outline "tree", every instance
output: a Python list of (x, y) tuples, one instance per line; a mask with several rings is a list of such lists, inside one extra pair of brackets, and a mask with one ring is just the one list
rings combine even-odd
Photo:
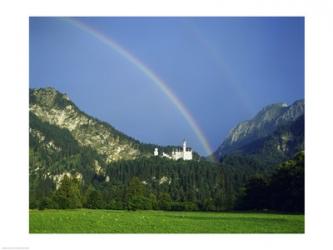
[(152, 205), (150, 199), (146, 197), (142, 196), (133, 196), (129, 198), (128, 203), (128, 210), (132, 210), (134, 211), (139, 209), (140, 210), (150, 210), (152, 209)]
[(215, 207), (213, 199), (209, 197), (207, 197), (202, 201), (201, 205), (201, 209), (205, 211), (212, 211), (216, 210), (216, 207)]
[(238, 204), (238, 209), (252, 210), (253, 209), (268, 209), (269, 207), (269, 194), (268, 190), (269, 186), (269, 180), (261, 176), (255, 176), (251, 178), (250, 178), (245, 187), (243, 195), (241, 196), (241, 200)]
[(158, 204), (159, 209), (164, 210), (170, 210), (171, 206), (171, 202), (172, 202), (170, 195), (167, 193), (164, 192), (159, 195)]
[(54, 196), (54, 200), (58, 207), (58, 208), (63, 209), (74, 208), (78, 208), (82, 207), (81, 197), (80, 190), (80, 181), (74, 178), (71, 178), (65, 175), (58, 190), (56, 191)]
[(290, 212), (304, 212), (304, 151), (295, 156), (292, 160), (289, 160), (281, 164), (274, 174), (267, 178), (261, 177), (255, 177), (250, 179), (245, 186), (243, 193), (239, 198), (238, 209), (267, 209)]
[(38, 206), (39, 211), (40, 210), (49, 209), (55, 209), (59, 207), (57, 205), (52, 198), (52, 196), (50, 197), (44, 197), (40, 202)]
[(127, 192), (127, 204), (128, 210), (147, 209), (152, 209), (151, 202), (148, 198), (144, 196), (145, 190), (145, 186), (140, 180), (138, 177), (135, 176), (130, 180)]
[(103, 208), (105, 204), (103, 200), (103, 198), (101, 192), (96, 190), (93, 190), (89, 192), (87, 196), (86, 205), (87, 208), (95, 209), (99, 209)]
[(221, 191), (223, 190), (218, 190), (220, 191), (216, 191), (213, 196), (214, 203), (216, 210), (220, 211), (226, 208), (225, 196), (223, 192)]
[(270, 200), (271, 204), (271, 208), (276, 210), (298, 212), (304, 212), (304, 152), (300, 152), (302, 153), (297, 154), (294, 159), (283, 163), (276, 173), (272, 175), (271, 180), (271, 187), (270, 185), (271, 195)]
[(155, 194), (151, 193), (149, 194), (149, 198), (151, 205), (151, 209), (155, 209), (154, 210), (158, 209), (158, 204), (157, 199)]
[(144, 195), (145, 187), (143, 183), (142, 183), (138, 177), (134, 176), (135, 177), (132, 177), (129, 183), (127, 192), (128, 196), (142, 196)]

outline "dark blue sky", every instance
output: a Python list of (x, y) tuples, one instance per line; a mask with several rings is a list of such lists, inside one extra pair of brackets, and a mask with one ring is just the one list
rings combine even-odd
[[(81, 18), (76, 20), (103, 36), (111, 39), (142, 62), (169, 86), (171, 90), (187, 108), (214, 150), (216, 149), (231, 128), (241, 121), (250, 119), (264, 106), (272, 103), (283, 102), (291, 103), (298, 99), (304, 98), (304, 19), (300, 17), (260, 18), (205, 17), (199, 18), (138, 18), (115, 17), (111, 18)], [(30, 23), (30, 88), (36, 88), (50, 86), (66, 93), (83, 111), (109, 123), (121, 131), (141, 141), (164, 145), (181, 143), (183, 138), (187, 138), (190, 146), (200, 153), (205, 154), (204, 147), (178, 109), (162, 91), (134, 64), (114, 49), (103, 42), (91, 33), (79, 28), (64, 18), (44, 18), (32, 17)]]

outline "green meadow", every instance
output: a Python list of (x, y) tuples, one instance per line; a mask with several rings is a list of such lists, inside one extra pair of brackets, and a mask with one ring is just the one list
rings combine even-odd
[(76, 210), (30, 210), (29, 223), (29, 229), (30, 233), (304, 233), (304, 215), (261, 213), (216, 212), (191, 212), (149, 211), (145, 210), (141, 211), (107, 210), (74, 209)]

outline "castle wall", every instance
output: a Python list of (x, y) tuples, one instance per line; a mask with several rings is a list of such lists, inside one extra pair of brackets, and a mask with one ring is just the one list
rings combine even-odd
[(169, 159), (173, 158), (171, 156), (163, 152), (162, 155), (162, 156), (168, 158)]
[(188, 151), (184, 152), (184, 154), (183, 159), (186, 160), (192, 160), (192, 151)]
[(178, 151), (174, 152), (174, 154), (172, 156), (173, 159), (176, 160), (183, 158), (183, 152), (179, 151)]

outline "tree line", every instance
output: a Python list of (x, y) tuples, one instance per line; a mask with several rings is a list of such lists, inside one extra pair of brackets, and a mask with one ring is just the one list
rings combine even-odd
[(74, 177), (64, 176), (57, 190), (54, 183), (51, 179), (45, 178), (35, 191), (42, 189), (46, 192), (36, 199), (36, 195), (32, 195), (35, 199), (30, 199), (30, 208), (73, 208), (78, 207), (112, 209), (127, 209), (131, 210), (142, 209), (183, 210), (221, 211), (231, 208), (233, 203), (233, 196), (225, 176), (222, 168), (218, 165), (205, 161), (176, 161), (157, 158), (144, 158), (135, 160), (119, 161), (109, 165), (103, 175), (94, 175), (91, 180), (79, 180)]
[(53, 208), (57, 209), (76, 208), (135, 210), (145, 210), (202, 211), (221, 211), (234, 209), (239, 210), (268, 210), (294, 212), (304, 212), (304, 153), (300, 152), (294, 159), (287, 161), (280, 165), (272, 175), (265, 176), (257, 174), (249, 178), (239, 189), (235, 189), (235, 183), (236, 171), (231, 175), (225, 173), (223, 167), (207, 162), (177, 161), (155, 158), (151, 158), (117, 162), (107, 168), (105, 176), (95, 175), (90, 182), (84, 184), (82, 180), (72, 177), (64, 176), (57, 190), (53, 181), (46, 178), (39, 188), (45, 191), (35, 203), (31, 203), (29, 207), (38, 209)]
[(271, 176), (256, 175), (249, 179), (240, 191), (239, 194), (238, 200), (235, 206), (236, 209), (245, 210), (273, 210), (291, 212), (304, 212), (304, 150), (296, 155), (293, 159), (287, 161), (281, 164)]

